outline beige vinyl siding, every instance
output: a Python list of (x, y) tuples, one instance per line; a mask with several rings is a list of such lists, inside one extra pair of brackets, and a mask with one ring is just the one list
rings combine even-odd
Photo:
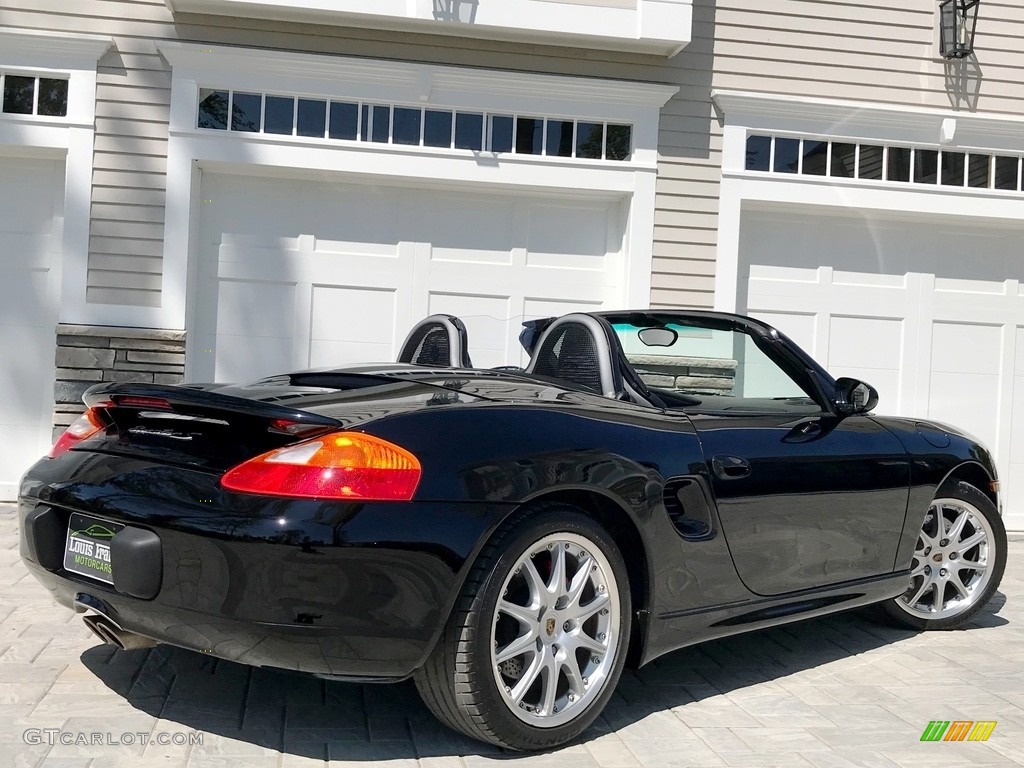
[(722, 131), (709, 99), (713, 88), (948, 108), (952, 105), (996, 113), (1024, 113), (1024, 5), (1014, 0), (988, 0), (980, 6), (977, 41), (978, 61), (984, 76), (976, 91), (958, 96), (947, 93), (947, 74), (967, 65), (936, 61), (935, 0), (694, 0), (693, 41), (673, 59), (644, 55), (338, 27), (303, 25), (239, 18), (171, 14), (162, 0), (0, 0), (0, 23), (4, 26), (110, 35), (116, 47), (100, 61), (88, 292), (89, 301), (149, 306), (159, 304), (170, 71), (155, 47), (160, 39), (527, 71), (674, 84), (681, 90), (662, 110), (651, 302), (657, 306), (710, 306), (713, 301)]

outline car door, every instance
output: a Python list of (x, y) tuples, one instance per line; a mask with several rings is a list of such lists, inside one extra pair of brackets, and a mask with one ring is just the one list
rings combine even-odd
[(709, 390), (691, 386), (690, 396), (701, 402), (685, 408), (700, 437), (722, 527), (737, 570), (749, 590), (762, 595), (777, 595), (891, 572), (905, 516), (909, 483), (909, 460), (900, 440), (867, 415), (836, 416), (824, 401), (808, 370), (802, 381), (798, 365), (784, 357), (786, 339), (760, 336), (748, 329), (710, 330), (718, 350), (731, 350), (721, 369), (733, 371), (730, 389)]

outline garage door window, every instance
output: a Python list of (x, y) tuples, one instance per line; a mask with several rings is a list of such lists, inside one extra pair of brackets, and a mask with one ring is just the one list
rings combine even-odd
[(1020, 156), (943, 150), (929, 147), (887, 146), (810, 138), (751, 134), (747, 137), (745, 170), (778, 174), (794, 174), (943, 186), (954, 188), (989, 189), (1021, 192), (1021, 160)]
[[(414, 106), (319, 100), (272, 94), (249, 93), (211, 88), (200, 88), (196, 125), (199, 129), (389, 144), (592, 160), (631, 161), (633, 154), (633, 125), (526, 115), (520, 116), (467, 111), (426, 109)], [(19, 93), (12, 96), (12, 104), (25, 104), (30, 100)], [(800, 140), (792, 140), (798, 149)]]
[(66, 117), (68, 105), (68, 79), (39, 77), (7, 73), (0, 73), (0, 87), (2, 112), (8, 114), (33, 115), (49, 117)]

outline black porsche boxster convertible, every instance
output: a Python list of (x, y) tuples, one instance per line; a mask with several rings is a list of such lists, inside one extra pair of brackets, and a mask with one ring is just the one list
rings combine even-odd
[(81, 612), (97, 636), (123, 649), (165, 643), (248, 664), (281, 667), (337, 679), (384, 681), (413, 677), (428, 707), (446, 724), (478, 739), (521, 751), (554, 747), (578, 736), (604, 708), (626, 663), (639, 665), (687, 644), (868, 604), (911, 629), (948, 629), (968, 622), (994, 594), (1005, 567), (1006, 546), (993, 459), (975, 440), (940, 423), (869, 415), (878, 394), (862, 381), (833, 377), (784, 335), (754, 319), (718, 313), (642, 310), (573, 314), (526, 323), (521, 338), (531, 358), (525, 369), (473, 369), (463, 323), (451, 316), (432, 316), (412, 330), (397, 363), (291, 373), (243, 385), (98, 384), (85, 393), (86, 412), (25, 475), (20, 490), (21, 554), (28, 568), (62, 604)]

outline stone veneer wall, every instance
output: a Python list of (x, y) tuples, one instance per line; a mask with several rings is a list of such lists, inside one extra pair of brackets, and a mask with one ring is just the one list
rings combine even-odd
[(654, 355), (629, 355), (628, 359), (643, 381), (649, 386), (665, 389), (694, 390), (732, 394), (735, 381), (737, 362), (732, 360)]
[(169, 384), (184, 383), (185, 332), (108, 326), (86, 326), (62, 324), (57, 326), (56, 366), (53, 423), (55, 437), (84, 411), (82, 395), (87, 388), (99, 382), (127, 382)]

